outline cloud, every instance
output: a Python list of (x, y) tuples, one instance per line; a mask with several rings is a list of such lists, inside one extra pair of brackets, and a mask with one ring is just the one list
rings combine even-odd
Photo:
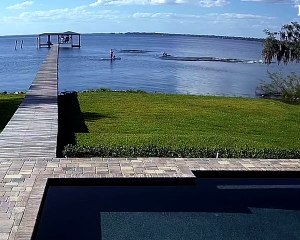
[(199, 3), (200, 6), (207, 7), (220, 7), (225, 5), (229, 3), (227, 0), (200, 0)]
[(240, 0), (243, 2), (255, 2), (270, 3), (286, 3), (290, 0)]
[(272, 17), (260, 15), (249, 14), (231, 13), (224, 13), (220, 14), (209, 14), (213, 16), (218, 16), (218, 17), (223, 19), (238, 20), (243, 20), (241, 19), (250, 20), (258, 19), (261, 20), (272, 20), (276, 18), (274, 17)]
[(95, 2), (90, 4), (89, 6), (94, 7), (98, 6), (99, 5), (165, 5), (184, 4), (190, 4), (197, 5), (203, 7), (218, 7), (223, 6), (229, 3), (228, 0), (98, 0)]
[(159, 21), (180, 22), (191, 23), (196, 24), (200, 26), (204, 23), (207, 24), (229, 24), (230, 26), (234, 26), (238, 24), (255, 26), (257, 28), (261, 27), (263, 30), (267, 24), (272, 24), (277, 18), (268, 16), (248, 14), (234, 13), (226, 13), (218, 14), (220, 13), (202, 14), (197, 15), (193, 14), (166, 13), (158, 13), (136, 12), (130, 17), (137, 19), (151, 21)]
[(15, 10), (23, 9), (28, 7), (32, 5), (33, 5), (34, 2), (32, 1), (26, 1), (24, 2), (12, 5), (7, 7), (6, 9)]
[(240, 0), (243, 2), (250, 2), (261, 3), (274, 4), (278, 4), (293, 5), (293, 6), (298, 8), (298, 7), (300, 4), (300, 0)]
[(70, 8), (55, 9), (44, 11), (23, 12), (16, 16), (4, 17), (0, 18), (0, 22), (5, 23), (28, 22), (26, 23), (33, 22), (47, 22), (72, 21), (76, 22), (80, 21), (81, 22), (86, 21), (84, 22), (89, 22), (93, 21), (97, 19), (118, 19), (122, 15), (109, 10), (98, 11), (94, 12), (89, 11), (87, 6), (78, 6), (80, 7)]
[[(186, 27), (192, 33), (198, 33), (220, 35), (250, 36), (264, 37), (263, 31), (268, 25), (268, 28), (273, 27), (272, 29), (277, 30), (280, 26), (280, 24), (277, 17), (272, 17), (263, 15), (236, 13), (232, 12), (224, 13), (191, 14), (177, 13), (168, 12), (168, 13), (135, 12), (131, 17), (135, 19), (134, 22), (144, 23), (155, 26), (157, 25), (162, 26), (165, 24), (174, 32), (185, 32)], [(186, 26), (193, 26), (194, 30), (193, 32)], [(177, 27), (172, 28), (173, 24)]]
[(300, 0), (240, 0), (243, 2), (251, 2), (266, 3), (275, 4), (273, 3), (278, 4), (300, 4)]
[(273, 20), (277, 18), (273, 17), (272, 17), (260, 15), (247, 14), (233, 13), (216, 13), (201, 15), (186, 14), (168, 13), (153, 13), (141, 12), (137, 12), (132, 15), (133, 18), (147, 18), (151, 19), (158, 18), (171, 19), (169, 18), (178, 19), (204, 19), (210, 21), (216, 21), (220, 20), (220, 21), (249, 20), (265, 20), (263, 21), (269, 20)]
[(69, 19), (76, 18), (79, 14), (82, 16), (86, 14), (85, 9), (81, 7), (71, 9), (69, 8), (60, 9), (56, 9), (45, 11), (24, 12), (18, 16), (19, 19), (34, 20), (39, 20), (46, 19), (50, 20), (65, 19), (65, 18)]
[(204, 15), (190, 15), (186, 14), (168, 13), (150, 13), (142, 12), (138, 12), (131, 15), (133, 16), (131, 17), (136, 18), (141, 18), (158, 19), (194, 19), (200, 19), (204, 18)]

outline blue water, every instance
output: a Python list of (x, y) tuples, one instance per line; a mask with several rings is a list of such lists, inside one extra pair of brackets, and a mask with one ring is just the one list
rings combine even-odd
[[(133, 35), (117, 34), (82, 35), (82, 45), (80, 49), (61, 48), (59, 63), (59, 91), (76, 91), (103, 88), (109, 88), (113, 90), (119, 90), (138, 89), (150, 92), (159, 92), (204, 95), (218, 95), (233, 96), (254, 97), (257, 85), (263, 80), (268, 80), (267, 71), (300, 72), (296, 64), (287, 66), (279, 66), (275, 63), (270, 65), (252, 62), (261, 60), (262, 43), (253, 41), (209, 38), (188, 36)], [(18, 37), (0, 37), (0, 91), (6, 91), (10, 92), (27, 90), (49, 49), (36, 49), (36, 36), (26, 37)], [(244, 61), (243, 63), (164, 60), (159, 58), (164, 51), (176, 57), (199, 57), (232, 58)], [(115, 52), (116, 56), (122, 59), (112, 62), (107, 60), (111, 47)], [(126, 50), (142, 50), (142, 53), (133, 53)], [(16, 51), (14, 48), (16, 39), (19, 43)], [(24, 40), (24, 48), (20, 48), (20, 41)]]
[[(7, 92), (22, 91), (26, 91), (29, 87), (35, 76), (40, 66), (47, 55), (49, 49), (37, 49), (35, 43), (35, 37), (0, 37), (0, 92), (7, 91)], [(15, 41), (18, 40), (17, 50), (15, 50)], [(20, 48), (21, 42), (23, 39), (23, 49)]]

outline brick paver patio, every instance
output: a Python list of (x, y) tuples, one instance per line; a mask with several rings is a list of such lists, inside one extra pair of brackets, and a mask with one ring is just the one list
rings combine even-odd
[(118, 158), (69, 159), (58, 159), (54, 158), (44, 159), (33, 159), (20, 159), (17, 161), (14, 159), (0, 160), (0, 240), (15, 239), (31, 239), (39, 208), (45, 188), (48, 179), (54, 179), (79, 178), (139, 178), (143, 177), (152, 178), (193, 178), (195, 177), (191, 170), (196, 171), (250, 171), (254, 170), (263, 171), (300, 171), (300, 159), (286, 160), (230, 159), (171, 159), (149, 158), (138, 158), (134, 159)]

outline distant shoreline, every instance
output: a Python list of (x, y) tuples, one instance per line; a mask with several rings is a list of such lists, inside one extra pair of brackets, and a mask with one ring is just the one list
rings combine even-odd
[(127, 35), (131, 35), (129, 34), (136, 35), (153, 35), (170, 36), (180, 36), (197, 37), (211, 38), (226, 39), (244, 40), (253, 41), (264, 41), (264, 39), (262, 38), (246, 37), (232, 36), (214, 35), (209, 35), (185, 34), (180, 34), (162, 33), (156, 33), (138, 32), (128, 32), (123, 34)]
[[(264, 40), (264, 38), (249, 37), (231, 36), (216, 35), (194, 34), (187, 34), (169, 33), (149, 32), (126, 32), (124, 33), (81, 33), (81, 35), (142, 35), (149, 36), (153, 35), (164, 36), (173, 36), (198, 37), (207, 38), (226, 39), (241, 40), (254, 41), (263, 42)], [(0, 37), (33, 37), (39, 35), (37, 34), (30, 34), (26, 35), (1, 35)]]

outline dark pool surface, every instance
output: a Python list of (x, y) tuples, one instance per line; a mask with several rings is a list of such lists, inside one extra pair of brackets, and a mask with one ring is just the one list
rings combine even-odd
[(99, 182), (96, 186), (82, 186), (61, 186), (49, 184), (40, 219), (36, 229), (36, 239), (62, 240), (90, 239), (113, 240), (146, 240), (155, 239), (160, 240), (165, 239), (176, 240), (199, 239), (281, 239), (300, 239), (300, 178), (269, 179), (243, 178), (198, 178), (195, 184), (186, 184), (182, 185), (175, 182), (167, 182), (163, 180), (152, 185), (151, 180), (144, 180), (141, 186), (135, 179), (132, 184), (130, 179), (116, 185), (108, 180), (104, 183)]

